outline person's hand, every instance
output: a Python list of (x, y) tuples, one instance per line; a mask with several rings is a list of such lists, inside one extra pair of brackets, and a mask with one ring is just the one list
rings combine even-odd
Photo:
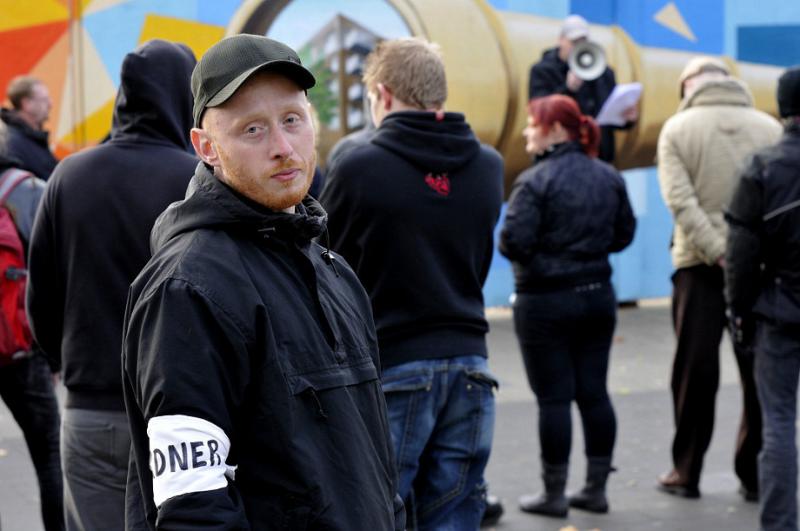
[(52, 379), (52, 383), (54, 388), (57, 387), (61, 379), (60, 376), (60, 372), (55, 372), (51, 374)]
[(634, 104), (623, 111), (622, 116), (625, 120), (625, 121), (629, 123), (638, 121), (639, 116), (639, 112), (638, 105)]
[(718, 266), (724, 269), (726, 264), (725, 258), (724, 255), (718, 258), (716, 263), (717, 263)]
[(577, 92), (583, 84), (585, 82), (570, 70), (567, 74), (566, 83), (567, 88), (572, 92)]

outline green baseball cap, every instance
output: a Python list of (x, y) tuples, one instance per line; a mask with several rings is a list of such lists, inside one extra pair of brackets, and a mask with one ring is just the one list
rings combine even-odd
[(302, 65), (300, 58), (294, 50), (282, 43), (263, 36), (243, 34), (224, 38), (211, 47), (202, 57), (193, 70), (191, 80), (191, 87), (194, 100), (193, 112), (194, 126), (199, 128), (202, 115), (206, 108), (220, 105), (229, 99), (248, 78), (258, 71), (267, 70), (279, 72), (294, 81), (301, 89), (306, 90), (314, 86), (316, 81), (312, 73)]

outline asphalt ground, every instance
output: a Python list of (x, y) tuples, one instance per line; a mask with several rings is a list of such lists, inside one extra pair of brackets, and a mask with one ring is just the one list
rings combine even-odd
[[(616, 472), (609, 481), (610, 512), (604, 516), (572, 510), (566, 519), (555, 519), (525, 514), (517, 509), (517, 499), (521, 494), (538, 491), (541, 485), (538, 442), (536, 434), (537, 408), (527, 383), (509, 309), (490, 309), (490, 366), (502, 385), (497, 395), (497, 417), (492, 455), (486, 474), (492, 492), (503, 500), (506, 512), (494, 529), (500, 531), (603, 530), (736, 531), (757, 529), (758, 511), (757, 504), (746, 502), (737, 494), (738, 482), (733, 472), (733, 450), (741, 409), (741, 399), (735, 362), (727, 337), (723, 341), (721, 356), (721, 384), (718, 396), (714, 436), (707, 456), (700, 488), (703, 496), (698, 500), (687, 500), (666, 495), (655, 490), (656, 477), (670, 468), (670, 448), (673, 426), (669, 380), (674, 344), (667, 301), (644, 301), (637, 307), (621, 309), (613, 346), (609, 385), (618, 418), (618, 436), (615, 457)], [(3, 531), (40, 531), (41, 526), (35, 477), (21, 433), (5, 407), (0, 402), (0, 519)], [(580, 488), (584, 473), (583, 444), (579, 418), (573, 410), (573, 438), (569, 489)]]

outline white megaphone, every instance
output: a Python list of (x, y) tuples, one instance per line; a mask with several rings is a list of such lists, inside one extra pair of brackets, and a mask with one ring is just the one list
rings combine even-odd
[(585, 81), (591, 81), (600, 77), (605, 70), (607, 65), (605, 53), (602, 47), (598, 44), (591, 41), (585, 41), (579, 43), (574, 46), (568, 58), (568, 65), (570, 69), (576, 76)]

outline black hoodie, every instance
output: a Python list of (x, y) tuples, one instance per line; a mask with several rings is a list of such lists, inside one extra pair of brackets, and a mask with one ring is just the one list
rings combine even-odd
[(354, 148), (341, 157), (328, 176), (321, 200), (329, 214), (329, 229), (333, 248), (342, 254), (354, 269), (370, 295), (381, 349), (381, 357), (384, 367), (423, 359), (442, 358), (474, 354), (486, 356), (485, 334), (489, 328), (484, 317), (482, 289), (491, 261), (493, 250), (493, 231), (499, 215), (503, 190), (503, 161), (492, 148), (480, 144), (460, 113), (447, 113), (439, 120), (434, 112), (393, 112), (385, 118), (368, 144)]
[[(188, 199), (169, 208), (157, 222), (152, 234), (153, 257), (131, 287), (123, 343), (124, 384), (136, 466), (131, 468), (141, 480), (129, 482), (127, 522), (143, 522), (128, 529), (212, 529), (378, 531), (403, 530), (404, 516), (397, 488), (385, 403), (379, 382), (377, 343), (367, 295), (346, 263), (311, 240), (325, 230), (325, 212), (309, 195), (294, 214), (272, 211), (242, 198), (199, 164)], [(229, 469), (236, 465), (235, 480)], [(144, 506), (146, 515), (136, 514)]]
[(11, 109), (1, 108), (0, 113), (0, 119), (8, 126), (9, 136), (7, 150), (9, 154), (20, 162), (19, 168), (29, 171), (41, 179), (47, 180), (51, 174), (58, 161), (50, 151), (48, 141), (49, 135), (47, 131), (33, 129), (27, 122), (18, 116), (17, 112)]
[(55, 364), (63, 364), (68, 408), (124, 410), (120, 377), (120, 343), (127, 288), (150, 257), (149, 236), (155, 219), (170, 203), (182, 199), (198, 160), (190, 152), (189, 132), (192, 125), (190, 75), (196, 60), (187, 46), (153, 40), (126, 56), (123, 62), (110, 142), (66, 158), (52, 175), (36, 219), (29, 256), (28, 309), (34, 334), (41, 347)]

